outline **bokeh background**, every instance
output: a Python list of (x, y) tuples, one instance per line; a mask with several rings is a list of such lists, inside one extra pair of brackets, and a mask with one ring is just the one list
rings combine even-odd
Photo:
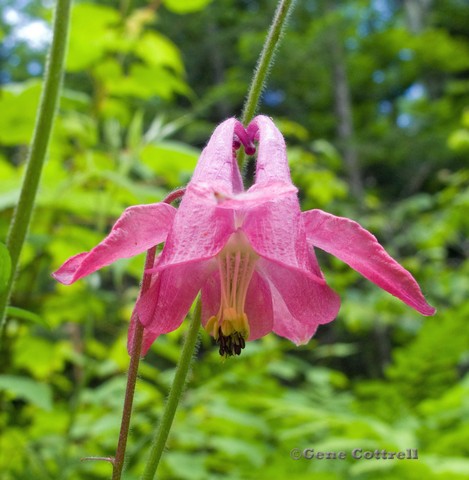
[[(273, 117), (288, 141), (290, 165), (304, 209), (319, 208), (357, 220), (374, 233), (392, 255), (415, 275), (428, 299), (438, 310), (436, 317), (426, 319), (365, 280), (340, 261), (318, 252), (327, 280), (340, 295), (343, 303), (337, 321), (321, 327), (311, 343), (300, 348), (272, 334), (248, 345), (240, 357), (222, 362), (212, 340), (204, 333), (190, 379), (161, 466), (160, 478), (170, 480), (333, 479), (469, 479), (469, 239), (469, 5), (467, 0), (298, 0), (259, 110)], [(64, 87), (38, 201), (12, 301), (17, 310), (8, 327), (7, 343), (0, 360), (0, 477), (5, 480), (96, 480), (110, 478), (110, 465), (103, 462), (80, 462), (81, 456), (113, 455), (117, 441), (128, 360), (125, 344), (128, 321), (139, 288), (144, 256), (119, 262), (67, 288), (54, 282), (50, 275), (67, 257), (90, 248), (102, 239), (122, 210), (129, 205), (159, 201), (172, 189), (186, 183), (215, 124), (229, 116), (239, 116), (253, 70), (275, 8), (274, 0), (123, 0), (75, 1)], [(46, 53), (50, 42), (53, 1), (0, 0), (0, 238), (4, 240), (19, 188), (39, 97)], [(144, 465), (147, 447), (157, 424), (180, 351), (184, 328), (158, 339), (140, 367), (125, 479), (137, 479)], [(352, 448), (399, 450), (417, 447), (420, 460), (352, 460)], [(346, 461), (291, 460), (291, 448), (349, 452)]]

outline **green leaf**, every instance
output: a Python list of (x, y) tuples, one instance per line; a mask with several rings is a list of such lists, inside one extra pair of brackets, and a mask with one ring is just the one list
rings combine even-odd
[(31, 139), (41, 88), (41, 83), (37, 81), (29, 81), (22, 84), (10, 84), (4, 88), (0, 97), (0, 144), (7, 145), (11, 145), (28, 144)]
[(0, 242), (0, 294), (4, 291), (7, 286), (11, 273), (11, 260), (9, 252), (7, 248), (4, 244)]
[(458, 129), (451, 134), (448, 140), (448, 144), (449, 148), (455, 151), (459, 152), (468, 151), (469, 149), (469, 130), (463, 129)]
[(120, 18), (118, 11), (106, 6), (96, 5), (89, 3), (81, 3), (74, 6), (72, 11), (70, 39), (67, 60), (67, 71), (78, 71), (87, 68), (101, 58), (106, 51), (110, 50), (113, 43), (117, 35), (112, 27), (118, 23)]
[(466, 108), (463, 112), (461, 122), (464, 128), (469, 129), (469, 108)]
[(141, 160), (158, 175), (164, 178), (171, 188), (179, 186), (187, 181), (195, 167), (199, 153), (198, 151), (182, 143), (170, 141), (164, 141), (157, 144), (149, 145), (145, 146), (141, 152)]
[(436, 455), (427, 455), (424, 460), (425, 463), (431, 467), (433, 472), (440, 473), (451, 474), (469, 475), (469, 460), (463, 458), (453, 457), (444, 457)]
[(70, 361), (73, 347), (66, 341), (58, 342), (54, 342), (48, 339), (40, 337), (36, 335), (25, 335), (17, 339), (13, 347), (14, 368), (30, 373), (34, 378), (45, 381), (50, 381), (51, 377), (57, 373), (62, 371), (66, 362)]
[(139, 109), (134, 115), (130, 123), (128, 130), (126, 146), (131, 150), (137, 150), (142, 143), (143, 127), (143, 122), (144, 118), (143, 111)]
[(0, 195), (0, 211), (3, 210), (14, 207), (17, 203), (20, 195), (20, 188), (17, 188), (10, 191), (6, 191), (5, 193), (1, 194)]
[[(167, 99), (171, 99), (174, 94), (189, 95), (190, 90), (187, 84), (181, 79), (179, 74), (164, 67), (166, 66), (147, 63), (136, 63), (131, 66), (128, 71), (124, 74), (122, 67), (116, 60), (112, 59), (102, 60), (93, 70), (95, 76), (101, 80), (109, 94), (117, 96), (133, 96), (146, 99), (155, 96)], [(154, 82), (157, 77), (158, 81)]]
[(186, 0), (182, 1), (178, 0), (164, 0), (164, 4), (167, 8), (175, 13), (182, 14), (190, 13), (198, 11), (204, 9), (212, 0)]
[(184, 68), (180, 53), (176, 45), (164, 36), (156, 32), (146, 32), (136, 46), (135, 53), (143, 59), (149, 65), (158, 67), (163, 66), (168, 67), (180, 74), (184, 73)]
[(51, 389), (48, 384), (38, 382), (29, 378), (25, 377), (10, 375), (0, 375), (0, 391), (4, 391), (16, 398), (21, 398), (45, 410), (52, 410), (52, 394)]
[(9, 306), (11, 307), (7, 307), (7, 316), (12, 317), (22, 320), (49, 328), (48, 323), (40, 316), (32, 312), (25, 310), (21, 308), (13, 307)]

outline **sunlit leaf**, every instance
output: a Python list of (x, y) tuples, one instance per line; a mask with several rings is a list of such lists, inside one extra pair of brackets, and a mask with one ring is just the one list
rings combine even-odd
[[(179, 50), (168, 38), (156, 32), (146, 32), (138, 42), (135, 49), (135, 53), (150, 65), (157, 66), (163, 66), (168, 67), (181, 74), (184, 72), (184, 68)], [(155, 81), (159, 81), (157, 78)]]
[(167, 183), (173, 188), (186, 183), (194, 169), (198, 158), (199, 152), (195, 149), (181, 143), (168, 141), (155, 144), (151, 144), (144, 147), (141, 152), (141, 160), (158, 175), (164, 178)]
[(448, 140), (448, 146), (453, 150), (461, 152), (465, 152), (469, 151), (469, 130), (465, 129), (458, 129), (452, 133)]
[(36, 336), (24, 336), (17, 341), (14, 346), (15, 364), (16, 368), (28, 371), (37, 379), (46, 380), (54, 373), (60, 371), (63, 367), (64, 363), (69, 356), (69, 351), (62, 346), (67, 344), (63, 344)]
[(213, 0), (186, 0), (182, 1), (176, 0), (164, 0), (164, 5), (170, 10), (174, 12), (179, 14), (183, 14), (195, 12), (204, 8)]
[(35, 120), (37, 107), (41, 90), (41, 83), (35, 80), (31, 80), (22, 84), (11, 84), (2, 88), (2, 93), (0, 96), (0, 144), (7, 145), (29, 144), (31, 138)]
[(119, 20), (119, 15), (118, 11), (106, 6), (89, 3), (79, 3), (74, 6), (72, 11), (70, 36), (68, 54), (66, 58), (67, 71), (77, 71), (88, 67), (98, 60), (104, 53), (113, 40), (117, 38), (117, 34), (113, 31), (112, 26), (116, 25)]

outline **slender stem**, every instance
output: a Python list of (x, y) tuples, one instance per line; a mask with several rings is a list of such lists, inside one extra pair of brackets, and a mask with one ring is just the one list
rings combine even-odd
[[(113, 467), (112, 480), (120, 480), (124, 464), (128, 436), (134, 396), (142, 345), (144, 327), (137, 318), (131, 350), (131, 355), (128, 373), (124, 404), (118, 443), (115, 456), (113, 462)], [(144, 272), (152, 267), (155, 259), (156, 247), (152, 247), (147, 253), (145, 264)], [(150, 288), (152, 275), (144, 273), (142, 283), (141, 296)]]
[(178, 404), (182, 394), (188, 372), (190, 367), (197, 342), (198, 335), (201, 319), (201, 303), (199, 298), (194, 311), (182, 350), (180, 359), (176, 369), (174, 379), (167, 400), (164, 412), (157, 431), (152, 443), (148, 461), (143, 474), (140, 480), (153, 480), (168, 437)]
[(275, 14), (257, 64), (246, 102), (245, 103), (242, 116), (242, 122), (245, 126), (252, 119), (256, 110), (269, 70), (273, 63), (274, 58), (274, 54), (279, 44), (284, 27), (294, 6), (294, 0), (280, 0), (277, 7)]
[(39, 108), (37, 114), (33, 137), (27, 160), (25, 173), (18, 204), (13, 215), (6, 243), (11, 259), (11, 272), (7, 287), (0, 296), (0, 327), (2, 327), (2, 336), (0, 342), (3, 343), (6, 327), (6, 311), (10, 298), (21, 252), (29, 226), (51, 133), (61, 87), (68, 36), (70, 11), (72, 0), (57, 0), (53, 28), (53, 37), (45, 73), (44, 84)]
[(112, 480), (120, 480), (124, 464), (127, 443), (134, 396), (140, 358), (143, 335), (143, 326), (137, 319), (137, 324), (134, 332), (132, 353), (129, 366), (122, 418), (117, 449), (114, 459), (113, 464)]
[[(243, 108), (242, 119), (242, 123), (246, 126), (252, 119), (258, 106), (259, 100), (267, 78), (270, 69), (274, 61), (274, 55), (282, 36), (283, 30), (294, 7), (295, 0), (279, 0), (277, 8), (265, 42), (256, 66), (254, 76)], [(238, 155), (238, 163), (241, 169), (245, 158), (244, 150), (240, 149)]]

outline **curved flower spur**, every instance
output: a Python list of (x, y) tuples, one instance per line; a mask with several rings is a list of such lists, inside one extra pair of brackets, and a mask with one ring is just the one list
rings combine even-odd
[[(178, 328), (197, 295), (201, 290), (203, 326), (217, 341), (222, 356), (239, 355), (247, 340), (255, 340), (272, 331), (298, 344), (307, 343), (320, 324), (328, 323), (336, 317), (340, 306), (339, 296), (327, 285), (316, 259), (313, 247), (318, 247), (338, 257), (368, 279), (424, 315), (431, 315), (436, 311), (426, 301), (417, 283), (410, 273), (389, 256), (373, 235), (352, 220), (331, 215), (320, 210), (301, 212), (296, 189), (291, 180), (284, 139), (269, 117), (257, 116), (246, 129), (234, 118), (228, 119), (217, 127), (201, 156), (178, 210), (164, 202), (127, 208), (105, 239), (91, 251), (74, 256), (53, 274), (60, 283), (69, 284), (121, 258), (135, 255), (165, 241), (163, 250), (147, 273), (153, 274), (150, 288), (137, 299), (129, 332), (129, 350), (137, 321), (144, 325), (143, 355), (158, 336)], [(254, 141), (258, 142), (255, 184), (245, 192), (234, 152), (242, 143), (248, 154), (255, 153)]]

